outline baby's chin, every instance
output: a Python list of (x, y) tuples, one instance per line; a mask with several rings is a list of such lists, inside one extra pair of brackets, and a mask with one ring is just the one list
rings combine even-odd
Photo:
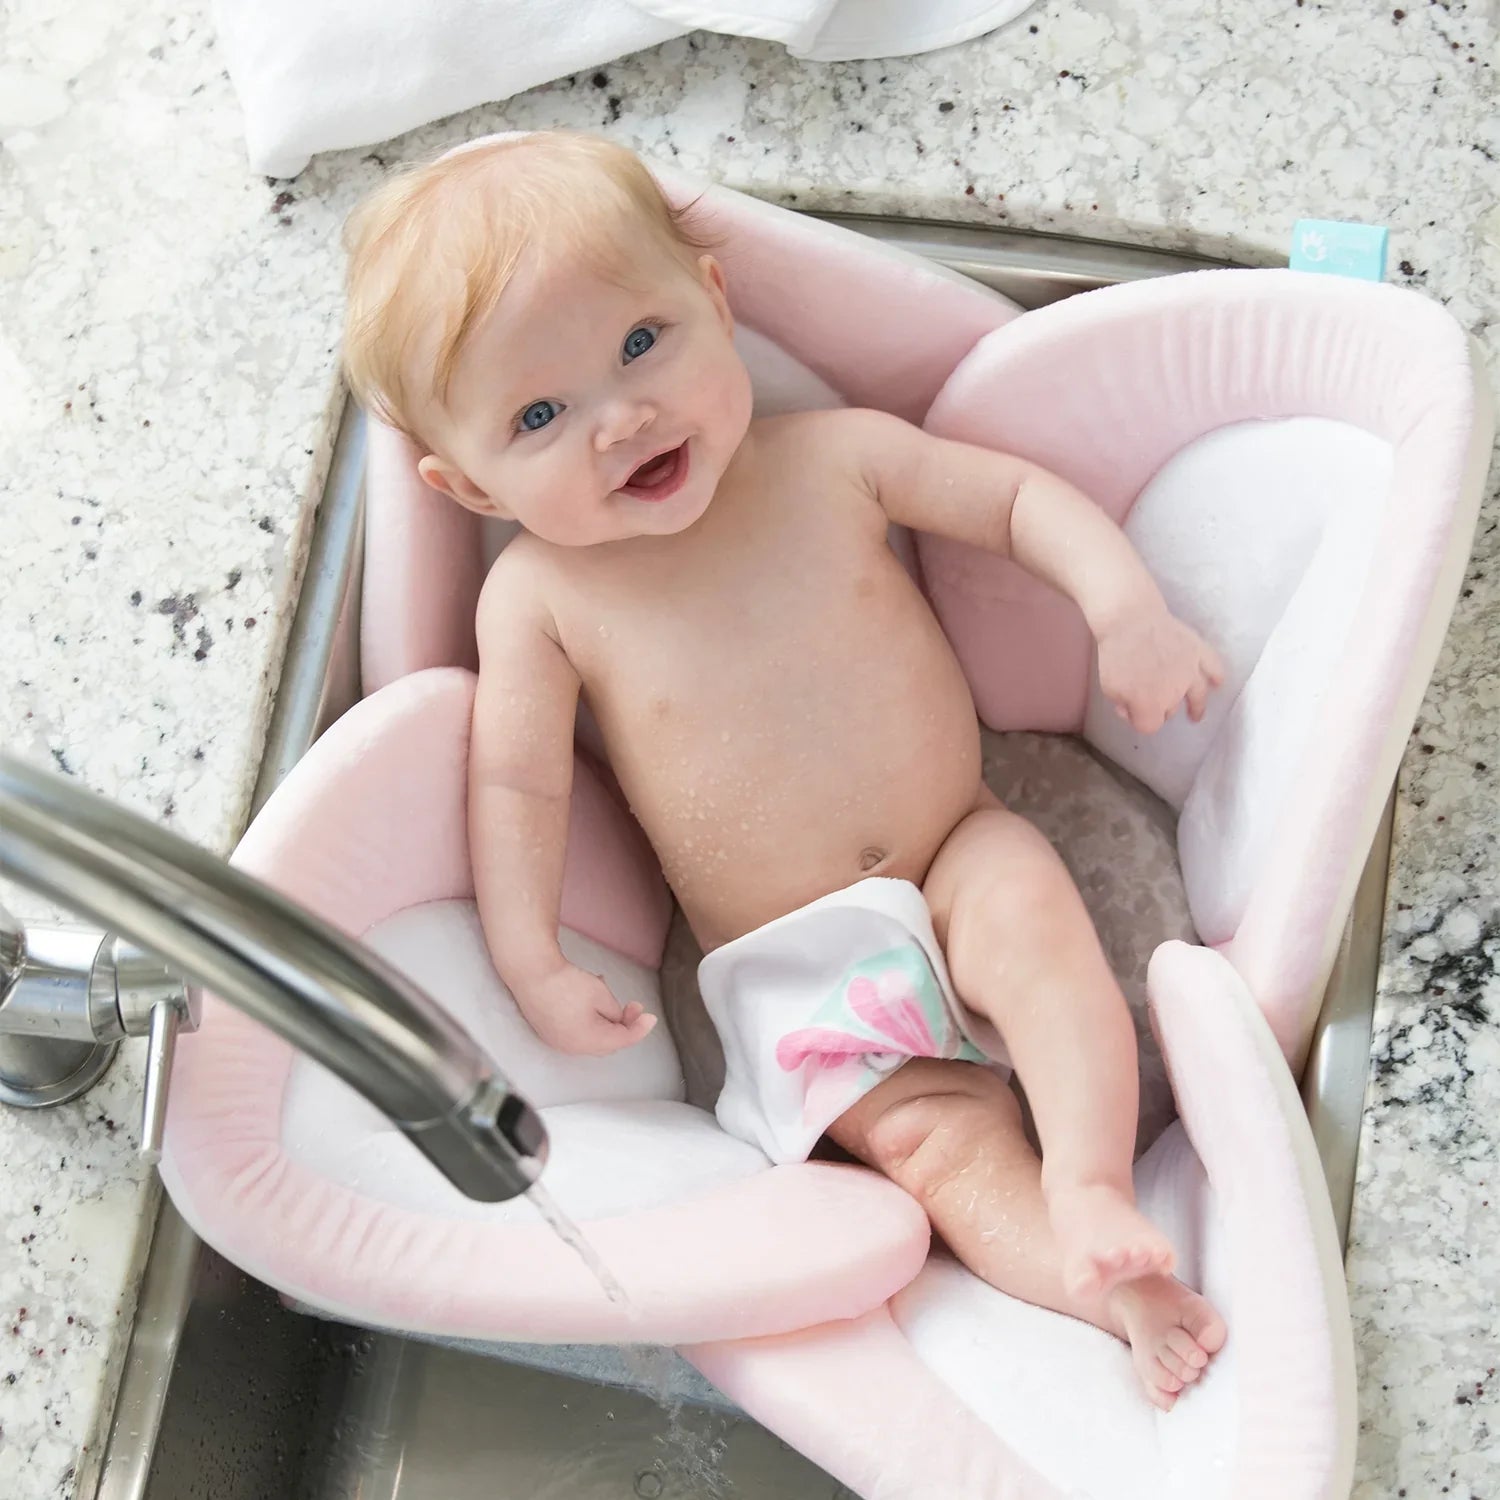
[(712, 499), (712, 495), (697, 505), (662, 507), (633, 519), (635, 523), (632, 534), (644, 536), (668, 536), (678, 534), (692, 527), (708, 509)]
[(627, 495), (619, 496), (622, 538), (629, 536), (670, 536), (686, 530), (695, 524), (708, 510), (714, 497), (715, 487), (694, 485), (661, 502), (643, 500)]

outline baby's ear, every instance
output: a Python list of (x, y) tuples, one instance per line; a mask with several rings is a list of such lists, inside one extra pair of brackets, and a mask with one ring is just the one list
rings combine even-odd
[(434, 454), (427, 454), (418, 462), (418, 473), (426, 484), (474, 512), (483, 516), (492, 516), (507, 520), (513, 519), (509, 512), (492, 500), (456, 466)]
[(722, 266), (713, 256), (705, 254), (699, 257), (698, 266), (704, 287), (714, 304), (726, 332), (732, 335), (734, 328), (734, 318), (727, 299), (727, 283)]

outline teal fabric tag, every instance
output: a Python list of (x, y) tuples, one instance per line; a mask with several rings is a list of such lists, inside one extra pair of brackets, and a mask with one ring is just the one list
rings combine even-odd
[(1347, 222), (1310, 220), (1298, 220), (1294, 226), (1290, 264), (1291, 269), (1351, 277), (1377, 282), (1384, 281), (1389, 235), (1386, 227)]

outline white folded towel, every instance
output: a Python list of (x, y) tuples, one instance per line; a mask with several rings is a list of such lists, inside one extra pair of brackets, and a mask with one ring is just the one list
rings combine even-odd
[(1001, 25), (1028, 7), (1033, 0), (739, 0), (717, 5), (678, 0), (316, 0), (214, 0), (224, 59), (242, 105), (251, 166), (268, 176), (294, 176), (315, 152), (378, 143), (431, 120), (514, 95), (543, 82), (607, 62), (699, 28), (781, 42), (797, 55), (819, 61), (914, 54), (961, 42)]

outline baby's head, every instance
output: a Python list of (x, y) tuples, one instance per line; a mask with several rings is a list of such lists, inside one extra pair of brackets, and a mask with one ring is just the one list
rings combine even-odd
[(544, 132), (467, 148), (392, 179), (356, 209), (345, 234), (350, 255), (345, 363), (356, 398), (418, 443), (425, 482), (479, 513), (510, 518), (555, 544), (580, 545), (683, 530), (703, 514), (749, 423), (749, 377), (735, 352), (722, 272), (634, 154), (594, 137)]

